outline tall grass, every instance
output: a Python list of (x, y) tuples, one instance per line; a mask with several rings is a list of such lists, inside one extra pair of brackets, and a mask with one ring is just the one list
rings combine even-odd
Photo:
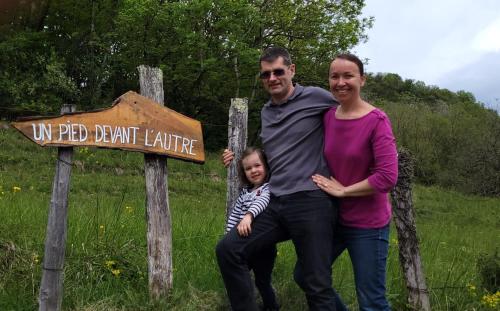
[[(227, 300), (214, 256), (214, 247), (223, 233), (225, 209), (225, 170), (219, 163), (217, 154), (209, 154), (205, 166), (174, 160), (168, 160), (169, 196), (173, 227), (173, 251), (174, 287), (168, 299), (160, 302), (149, 302), (147, 279), (147, 255), (143, 163), (143, 155), (138, 153), (87, 148), (75, 148), (69, 203), (68, 233), (64, 274), (64, 288), (63, 309), (71, 310), (227, 310)], [(44, 241), (56, 153), (55, 148), (42, 148), (29, 142), (15, 131), (8, 129), (0, 132), (0, 310), (36, 310), (43, 257)], [(489, 310), (493, 308), (481, 301), (486, 292), (480, 286), (476, 264), (479, 253), (494, 253), (499, 237), (499, 213), (500, 199), (465, 196), (458, 193), (436, 188), (417, 186), (414, 190), (421, 253), (430, 293), (433, 310)], [(307, 310), (302, 292), (291, 279), (295, 257), (292, 243), (281, 243), (273, 276), (275, 285), (284, 310)], [(388, 295), (394, 310), (406, 310), (406, 292), (399, 265), (396, 232), (392, 229), (387, 279)], [(351, 266), (347, 254), (343, 254), (334, 265), (334, 285), (351, 309), (357, 310)]]

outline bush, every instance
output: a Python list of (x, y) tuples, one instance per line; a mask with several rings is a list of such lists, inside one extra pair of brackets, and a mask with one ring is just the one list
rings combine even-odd
[(477, 264), (478, 272), (480, 276), (481, 280), (481, 284), (484, 289), (491, 293), (495, 293), (500, 290), (500, 257), (497, 249), (493, 254), (481, 254), (478, 259)]

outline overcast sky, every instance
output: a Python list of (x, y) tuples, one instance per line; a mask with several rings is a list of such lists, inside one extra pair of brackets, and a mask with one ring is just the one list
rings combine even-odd
[(353, 50), (361, 57), (369, 59), (366, 70), (373, 73), (382, 72), (398, 73), (403, 79), (421, 80), (427, 85), (434, 85), (454, 91), (463, 90), (473, 93), (477, 100), (500, 112), (500, 0), (365, 0), (364, 16), (375, 16), (374, 27), (366, 31), (369, 37), (368, 42), (361, 44)]

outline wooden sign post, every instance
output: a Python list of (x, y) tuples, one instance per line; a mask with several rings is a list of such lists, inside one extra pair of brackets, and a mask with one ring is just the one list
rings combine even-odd
[(43, 271), (39, 300), (39, 310), (60, 310), (62, 302), (63, 272), (66, 235), (68, 197), (72, 160), (73, 146), (92, 146), (141, 152), (145, 153), (146, 198), (148, 230), (148, 265), (150, 294), (153, 299), (165, 297), (172, 286), (172, 242), (170, 212), (168, 202), (167, 175), (166, 157), (171, 157), (203, 164), (205, 160), (202, 131), (200, 122), (182, 115), (163, 106), (162, 74), (158, 69), (140, 66), (141, 90), (145, 97), (130, 91), (118, 98), (110, 108), (89, 112), (77, 112), (69, 111), (61, 116), (51, 117), (28, 118), (11, 124), (32, 141), (42, 146), (60, 146), (53, 188), (46, 238)]
[[(62, 302), (63, 282), (63, 273), (65, 254), (65, 248), (67, 233), (67, 222), (68, 200), (71, 171), (72, 165), (73, 147), (59, 147), (58, 152), (49, 213), (45, 244), (45, 254), (42, 267), (42, 277), (39, 296), (39, 307), (40, 311), (53, 310), (60, 310)], [(60, 113), (69, 113), (75, 110), (74, 106), (64, 105)]]
[[(148, 265), (148, 279), (150, 296), (154, 299), (158, 299), (162, 297), (166, 297), (169, 291), (172, 287), (173, 280), (172, 261), (172, 237), (171, 220), (168, 197), (168, 178), (167, 159), (165, 156), (153, 154), (145, 154), (146, 203), (147, 221)], [(163, 77), (160, 69), (143, 66), (139, 66), (139, 73), (141, 94), (154, 100), (162, 105), (164, 104), (163, 85)]]

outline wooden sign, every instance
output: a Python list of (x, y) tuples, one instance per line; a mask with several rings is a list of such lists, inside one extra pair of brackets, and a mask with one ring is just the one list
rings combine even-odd
[(117, 99), (111, 108), (104, 109), (90, 112), (72, 113), (57, 117), (39, 118), (31, 118), (11, 124), (34, 142), (42, 146), (90, 146), (137, 151), (145, 153), (153, 153), (200, 163), (205, 161), (202, 131), (200, 122), (178, 113), (134, 92), (129, 91)]

